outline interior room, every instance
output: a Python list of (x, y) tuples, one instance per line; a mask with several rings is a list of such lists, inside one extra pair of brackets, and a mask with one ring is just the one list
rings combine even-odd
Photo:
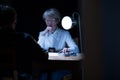
[[(120, 78), (119, 74), (120, 70), (120, 65), (119, 61), (120, 61), (119, 55), (120, 57), (119, 50), (120, 41), (119, 36), (120, 33), (119, 28), (119, 21), (120, 15), (119, 17), (120, 10), (119, 12), (120, 4), (119, 6), (120, 1), (118, 0), (70, 0), (44, 0), (41, 3), (41, 0), (33, 0), (26, 2), (23, 1), (25, 0), (0, 0), (0, 2), (5, 4), (9, 4), (15, 7), (18, 13), (18, 18), (17, 30), (20, 31), (24, 31), (29, 33), (34, 36), (34, 37), (37, 41), (38, 32), (43, 28), (40, 28), (38, 27), (44, 24), (44, 22), (42, 22), (42, 17), (40, 16), (45, 9), (49, 7), (55, 7), (59, 9), (63, 16), (66, 15), (70, 15), (75, 11), (79, 11), (81, 16), (81, 24), (83, 28), (83, 48), (84, 58), (82, 62), (82, 75), (81, 74), (77, 73), (74, 75), (77, 75), (77, 79), (74, 79), (72, 80), (119, 80)], [(76, 69), (81, 69), (81, 64), (80, 66), (75, 66), (78, 68)], [(82, 79), (81, 79), (81, 75), (82, 77)]]

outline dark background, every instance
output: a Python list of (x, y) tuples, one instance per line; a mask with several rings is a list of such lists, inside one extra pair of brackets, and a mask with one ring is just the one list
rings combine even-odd
[(103, 0), (103, 14), (104, 20), (103, 18), (104, 24), (103, 28), (104, 30), (103, 29), (104, 35), (104, 39), (103, 37), (104, 43), (103, 43), (104, 45), (103, 50), (104, 48), (104, 54), (103, 59), (104, 57), (105, 72), (106, 76), (105, 74), (105, 80), (120, 80), (120, 0)]
[[(57, 8), (60, 12), (62, 16), (62, 17), (66, 15), (71, 16), (72, 16), (72, 13), (76, 11), (79, 12), (81, 12), (78, 9), (78, 0), (27, 0), (29, 1), (21, 0), (2, 0), (4, 1), (0, 1), (8, 4), (9, 4), (15, 8), (17, 12), (18, 15), (17, 24), (16, 30), (22, 32), (26, 32), (30, 34), (31, 34), (37, 41), (39, 32), (45, 28), (46, 28), (45, 24), (42, 18), (42, 15), (45, 10), (49, 8)], [(70, 32), (74, 38), (75, 37), (78, 35), (76, 32), (77, 29), (74, 28), (70, 30)]]

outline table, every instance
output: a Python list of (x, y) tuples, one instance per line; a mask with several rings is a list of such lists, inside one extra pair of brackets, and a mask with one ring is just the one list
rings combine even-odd
[(67, 56), (61, 55), (58, 53), (51, 52), (47, 53), (49, 54), (49, 59), (48, 57), (49, 61), (49, 64), (48, 65), (51, 70), (58, 70), (62, 69), (71, 70), (71, 71), (73, 75), (73, 80), (78, 80), (76, 79), (82, 80), (82, 74), (81, 70), (82, 72), (81, 67), (81, 62), (83, 59), (83, 55), (84, 54), (80, 53), (76, 56)]
[(49, 54), (49, 58), (47, 59), (52, 60), (60, 60), (73, 61), (78, 61), (83, 59), (83, 54), (80, 53), (76, 56), (67, 56), (61, 55), (58, 53), (52, 52), (47, 53)]

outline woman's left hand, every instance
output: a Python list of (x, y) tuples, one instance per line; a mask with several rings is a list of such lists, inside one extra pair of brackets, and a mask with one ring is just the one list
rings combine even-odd
[(69, 52), (69, 48), (64, 48), (60, 51), (63, 53)]

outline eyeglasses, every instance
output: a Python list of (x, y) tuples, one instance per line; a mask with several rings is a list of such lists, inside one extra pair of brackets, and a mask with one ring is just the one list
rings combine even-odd
[(45, 19), (46, 22), (55, 22), (57, 20), (53, 19)]

